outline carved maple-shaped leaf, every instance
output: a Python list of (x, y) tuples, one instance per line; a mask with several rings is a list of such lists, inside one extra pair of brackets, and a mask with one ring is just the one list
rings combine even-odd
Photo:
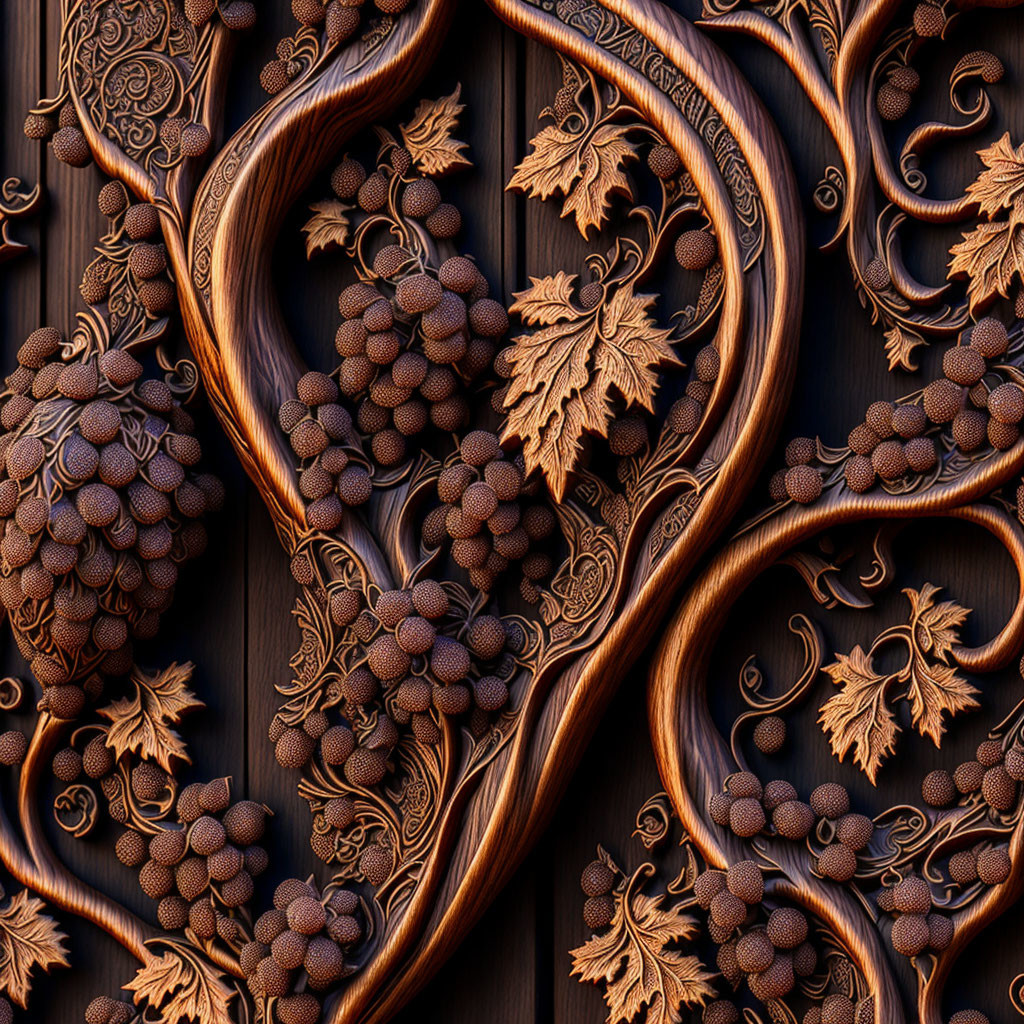
[(954, 714), (980, 706), (974, 697), (979, 691), (959, 675), (954, 667), (946, 663), (953, 647), (959, 640), (959, 628), (966, 620), (969, 610), (952, 601), (934, 601), (940, 589), (926, 582), (919, 592), (909, 587), (903, 591), (911, 605), (911, 627), (913, 631), (915, 649), (910, 665), (908, 693), (913, 723), (921, 735), (929, 737), (938, 747), (944, 732), (943, 713)]
[(841, 762), (852, 748), (854, 760), (874, 785), (881, 763), (895, 748), (895, 742), (900, 730), (886, 701), (886, 694), (893, 677), (878, 675), (869, 656), (858, 644), (848, 655), (838, 653), (835, 661), (823, 669), (841, 689), (821, 705), (818, 722), (829, 737), (833, 753)]
[[(1008, 290), (1015, 274), (1024, 280), (1024, 145), (1014, 148), (1007, 131), (995, 144), (978, 151), (985, 168), (967, 188), (967, 194), (978, 203), (979, 210), (989, 221), (963, 234), (963, 241), (952, 246), (948, 277), (968, 277), (968, 295), (972, 312), (998, 295), (1008, 298)], [(1005, 220), (994, 220), (1005, 211), (1009, 214)]]
[(306, 235), (306, 255), (308, 260), (317, 251), (333, 246), (342, 246), (349, 236), (350, 223), (346, 213), (351, 207), (337, 200), (329, 199), (310, 204), (313, 215), (303, 226), (302, 230)]
[(424, 173), (430, 175), (444, 174), (455, 168), (471, 166), (471, 161), (462, 154), (468, 144), (451, 136), (465, 105), (459, 102), (461, 85), (457, 85), (453, 93), (437, 100), (421, 100), (408, 124), (400, 126), (403, 141), (417, 167)]
[(173, 951), (154, 959), (138, 970), (134, 979), (123, 987), (134, 993), (134, 1000), (137, 1005), (144, 1001), (168, 1024), (183, 1021), (193, 1021), (199, 1024), (233, 1024), (230, 1012), (230, 1003), (237, 993), (225, 982), (224, 978), (204, 961), (193, 955), (185, 956)]
[(967, 188), (967, 193), (978, 203), (980, 211), (990, 219), (1003, 210), (1012, 208), (1018, 196), (1024, 195), (1024, 144), (1014, 149), (1007, 131), (998, 141), (978, 152), (978, 156), (986, 167)]
[(972, 312), (998, 295), (1006, 298), (1015, 274), (1024, 279), (1024, 215), (1019, 217), (1015, 211), (1008, 220), (982, 223), (972, 231), (964, 234), (963, 241), (952, 246), (950, 250), (953, 257), (949, 265), (949, 277), (966, 276), (968, 280), (968, 296)]
[(0, 912), (0, 991), (23, 1008), (27, 1008), (27, 1002), (31, 987), (31, 972), (37, 966), (48, 972), (52, 966), (70, 966), (63, 943), (68, 937), (59, 931), (54, 920), (42, 912), (45, 906), (44, 902), (21, 889)]
[(929, 737), (938, 748), (945, 730), (943, 714), (955, 715), (960, 712), (981, 706), (974, 697), (979, 691), (959, 675), (953, 666), (932, 663), (920, 656), (915, 656), (912, 663), (908, 695), (913, 723), (921, 735)]
[(920, 591), (909, 588), (902, 590), (911, 605), (911, 622), (917, 643), (921, 650), (941, 659), (945, 659), (959, 639), (959, 628), (966, 620), (970, 610), (952, 601), (935, 602), (935, 598), (941, 588), (925, 582)]
[(578, 316), (579, 312), (572, 303), (572, 290), (576, 277), (559, 270), (555, 275), (540, 278), (530, 277), (531, 286), (523, 291), (513, 293), (515, 300), (509, 308), (510, 312), (518, 314), (524, 322), (531, 325), (540, 324), (550, 324)]
[(667, 947), (676, 941), (694, 938), (699, 930), (696, 920), (675, 906), (663, 910), (664, 897), (636, 893), (629, 897), (628, 893), (615, 895), (616, 909), (609, 928), (603, 935), (595, 936), (573, 951), (573, 972), (586, 981), (606, 984), (605, 999), (609, 1009), (607, 1024), (622, 1024), (633, 1020), (645, 1007), (647, 1024), (678, 1024), (682, 1019), (679, 1008), (700, 1006), (715, 993), (709, 981), (714, 975), (706, 971), (699, 958)]
[(887, 357), (889, 371), (900, 369), (913, 372), (917, 370), (919, 364), (914, 354), (917, 348), (925, 344), (924, 338), (914, 332), (910, 331), (898, 324), (894, 324), (884, 332), (885, 340), (885, 350)]
[(515, 338), (511, 356), (512, 374), (504, 403), (508, 414), (502, 440), (521, 439), (528, 472), (540, 467), (556, 500), (563, 499), (580, 452), (583, 433), (606, 434), (613, 388), (629, 402), (652, 410), (659, 365), (679, 364), (667, 339), (671, 331), (657, 328), (648, 312), (655, 296), (635, 294), (630, 286), (619, 287), (604, 306), (585, 313), (572, 307), (567, 298), (568, 280), (540, 279), (516, 300), (534, 321), (549, 323), (536, 332)]
[(544, 200), (555, 194), (565, 196), (561, 216), (575, 215), (578, 229), (585, 238), (592, 227), (600, 229), (613, 192), (632, 198), (632, 190), (622, 167), (628, 161), (637, 157), (636, 146), (627, 138), (628, 128), (610, 123), (600, 123), (594, 128), (575, 133), (554, 125), (546, 126), (531, 141), (532, 150), (517, 167), (507, 187)]
[(142, 757), (154, 760), (170, 773), (174, 757), (189, 762), (184, 741), (170, 726), (179, 722), (184, 711), (205, 706), (187, 687), (194, 665), (173, 663), (166, 669), (151, 675), (137, 668), (133, 669), (131, 680), (135, 690), (134, 697), (122, 698), (98, 711), (112, 723), (107, 730), (106, 743), (118, 758), (128, 751), (138, 752)]

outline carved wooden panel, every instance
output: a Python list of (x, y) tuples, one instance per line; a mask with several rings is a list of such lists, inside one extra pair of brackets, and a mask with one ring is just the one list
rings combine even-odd
[(3, 11), (6, 90), (0, 232), (5, 374), (0, 411), (0, 602), (9, 625), (0, 732), (0, 1019), (378, 1024), (392, 1020), (868, 1024), (1008, 1021), (1024, 1013), (1024, 965), (1014, 923), (1022, 893), (1024, 462), (1024, 115), (1013, 68), (1024, 34), (1015, 3), (596, 0), (292, 0), (53, 0)]

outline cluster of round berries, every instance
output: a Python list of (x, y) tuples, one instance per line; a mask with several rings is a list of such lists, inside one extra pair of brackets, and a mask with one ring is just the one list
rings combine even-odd
[(952, 774), (943, 769), (934, 770), (925, 777), (922, 784), (922, 797), (928, 805), (938, 808), (948, 807), (957, 801), (961, 795), (966, 796), (979, 792), (993, 812), (1004, 813), (1017, 806), (1018, 783), (1024, 780), (1024, 749), (1016, 745), (1004, 751), (1002, 744), (999, 740), (985, 740), (977, 747), (975, 759), (961, 763)]
[[(1020, 438), (1020, 423), (1024, 416), (1024, 389), (1009, 381), (991, 386), (983, 379), (988, 371), (987, 361), (1005, 354), (1008, 346), (1007, 328), (995, 318), (983, 318), (961, 337), (961, 343), (947, 350), (943, 359), (944, 376), (925, 386), (920, 400), (897, 404), (885, 401), (874, 402), (867, 410), (865, 421), (852, 429), (847, 440), (851, 453), (844, 466), (846, 485), (857, 494), (871, 490), (879, 480), (892, 483), (909, 472), (922, 474), (934, 468), (940, 456), (934, 438), (925, 434), (933, 427), (949, 426), (953, 443), (963, 453), (973, 453), (987, 443), (997, 450), (1009, 449)], [(773, 501), (793, 500), (807, 505), (822, 495), (822, 471), (813, 464), (818, 457), (817, 443), (811, 438), (797, 438), (788, 443), (784, 457), (788, 468), (775, 472), (768, 487)]]
[[(106, 744), (105, 732), (88, 739), (80, 753), (74, 746), (61, 747), (52, 758), (51, 769), (56, 779), (67, 784), (75, 782), (84, 774), (88, 779), (99, 783), (101, 790), (108, 801), (108, 808), (111, 818), (121, 824), (128, 820), (128, 809), (124, 796), (121, 777), (115, 771), (116, 764), (113, 752)], [(135, 799), (149, 803), (156, 803), (167, 793), (172, 783), (171, 777), (158, 764), (143, 759), (132, 767), (128, 776), (128, 784)], [(93, 676), (86, 682), (86, 692), (92, 697), (91, 688), (98, 677)]]
[(696, 430), (703, 416), (704, 410), (720, 372), (720, 355), (715, 345), (707, 345), (698, 352), (694, 360), (692, 376), (686, 386), (685, 395), (674, 402), (669, 411), (666, 421), (668, 428), (681, 435), (691, 434)]
[[(702, 271), (708, 268), (717, 256), (717, 242), (713, 233), (707, 228), (693, 228), (682, 232), (676, 239), (674, 250), (677, 261), (682, 268), (691, 271)], [(678, 179), (683, 170), (681, 160), (673, 147), (663, 143), (656, 143), (648, 150), (647, 159), (648, 167), (656, 177), (666, 182)]]
[[(808, 939), (808, 920), (801, 911), (790, 907), (779, 907), (763, 912), (764, 881), (760, 867), (753, 861), (746, 860), (730, 865), (726, 871), (709, 869), (699, 875), (694, 884), (694, 896), (699, 906), (708, 912), (708, 933), (718, 947), (717, 964), (727, 982), (736, 990), (745, 980), (753, 996), (764, 1002), (782, 998), (794, 989), (796, 978), (810, 977), (818, 966), (818, 953)], [(735, 1006), (730, 1000), (719, 1000), (717, 1009), (711, 1014), (711, 1021), (725, 1020)]]
[[(113, 220), (121, 217), (119, 242), (138, 300), (149, 315), (156, 316), (167, 312), (176, 305), (175, 285), (169, 280), (166, 249), (160, 238), (160, 217), (155, 205), (143, 202), (131, 204), (124, 186), (118, 180), (105, 184), (98, 194), (98, 205), (102, 214)], [(95, 306), (107, 301), (117, 269), (113, 260), (101, 255), (85, 269), (80, 287), (81, 296), (89, 304)]]
[(1002, 885), (1009, 877), (1012, 866), (1008, 848), (1004, 846), (990, 847), (981, 847), (977, 846), (955, 852), (949, 859), (948, 868), (950, 879), (959, 886), (966, 887), (978, 881), (987, 886)]
[[(361, 9), (367, 4), (365, 0), (297, 0), (292, 0), (292, 12), (297, 21), (304, 27), (318, 29), (322, 26), (329, 44), (339, 44), (350, 38), (359, 27), (361, 20)], [(280, 41), (276, 49), (276, 58), (268, 62), (261, 71), (260, 82), (266, 92), (273, 95), (283, 90), (301, 71), (304, 65), (296, 59), (297, 44), (295, 40), (287, 38)], [(393, 16), (401, 13), (409, 7), (413, 0), (373, 0), (373, 5), (380, 14)]]
[(928, 949), (939, 952), (947, 948), (952, 940), (954, 932), (954, 922), (944, 914), (932, 912), (933, 904), (930, 884), (920, 875), (908, 875), (898, 882), (881, 890), (876, 899), (879, 909), (888, 914), (896, 915), (889, 938), (896, 953), (913, 958)]
[(888, 70), (887, 81), (880, 86), (876, 95), (876, 108), (883, 119), (894, 122), (904, 116), (909, 108), (912, 94), (920, 87), (920, 76), (915, 69), (905, 64), (899, 64)]
[(587, 865), (582, 872), (580, 884), (586, 898), (583, 908), (583, 919), (586, 927), (595, 930), (601, 930), (609, 925), (615, 912), (615, 904), (611, 893), (614, 887), (616, 878), (615, 873), (609, 864), (602, 860), (594, 860)]
[(250, 29), (256, 22), (256, 9), (249, 0), (184, 0), (184, 15), (195, 27), (203, 27), (217, 13), (228, 28), (235, 30)]
[(179, 565), (204, 551), (207, 536), (199, 517), (223, 504), (223, 486), (211, 475), (190, 473), (202, 455), (194, 423), (162, 379), (140, 379), (144, 369), (128, 351), (115, 348), (68, 364), (56, 358), (62, 339), (56, 328), (44, 327), (31, 334), (18, 352), (19, 368), (7, 378), (0, 420), (8, 432), (0, 437), (3, 464), (0, 468), (0, 600), (9, 611), (18, 645), (39, 681), (50, 690), (50, 711), (63, 717), (75, 717), (82, 705), (82, 692), (70, 684), (97, 666), (112, 676), (129, 670), (132, 658), (130, 637), (149, 638), (156, 634), (160, 617), (172, 601)]
[[(409, 725), (420, 742), (434, 744), (442, 738), (437, 715), (458, 716), (469, 713), (469, 725), (476, 735), (484, 730), (491, 715), (503, 709), (509, 699), (506, 678), (513, 670), (505, 651), (515, 639), (498, 616), (478, 615), (468, 621), (452, 614), (448, 595), (441, 583), (427, 578), (409, 589), (381, 592), (370, 611), (359, 591), (340, 586), (328, 596), (331, 620), (341, 628), (351, 628), (365, 652), (365, 660), (347, 674), (339, 687), (346, 717), (333, 724), (325, 711), (309, 713), (300, 726), (288, 726), (278, 717), (271, 723), (270, 736), (278, 762), (285, 768), (302, 768), (317, 752), (325, 767), (342, 767), (346, 779), (354, 788), (378, 785), (386, 776), (389, 757), (399, 738), (399, 728)], [(329, 801), (323, 811), (326, 826), (334, 830), (347, 828), (354, 819), (354, 806), (348, 798)], [(326, 860), (333, 854), (333, 836), (322, 836)], [(377, 703), (380, 713), (368, 716), (365, 707)]]
[(427, 549), (434, 549), (450, 539), (453, 560), (468, 572), (470, 582), (482, 593), (491, 591), (497, 577), (514, 562), (518, 563), (522, 574), (520, 591), (525, 600), (535, 603), (539, 598), (538, 583), (551, 575), (553, 564), (551, 557), (537, 547), (553, 535), (558, 524), (554, 513), (544, 503), (524, 504), (521, 499), (537, 495), (539, 485), (536, 481), (524, 482), (522, 457), (507, 459), (496, 435), (485, 430), (473, 430), (462, 438), (457, 459), (451, 461), (438, 478), (437, 493), (441, 503), (425, 517), (422, 527), (422, 542)]
[[(50, 140), (55, 158), (73, 167), (84, 167), (92, 161), (91, 152), (73, 103), (67, 100), (54, 115), (49, 114), (29, 113), (24, 123), (24, 133), (29, 139)], [(176, 117), (167, 119), (160, 126), (159, 137), (169, 157), (199, 157), (207, 152), (211, 139), (208, 129), (202, 124)], [(239, 3), (231, 6), (248, 7), (252, 5)]]
[(321, 894), (312, 883), (293, 878), (280, 883), (274, 892), (273, 907), (258, 918), (253, 928), (253, 940), (242, 947), (239, 962), (251, 992), (275, 998), (276, 1019), (282, 1024), (316, 1024), (320, 1017), (321, 1000), (309, 990), (321, 992), (342, 978), (350, 970), (344, 957), (364, 936), (359, 897), (351, 890), (340, 888)]
[(267, 808), (249, 799), (231, 803), (228, 779), (219, 779), (205, 784), (196, 782), (182, 789), (176, 804), (179, 827), (168, 826), (148, 839), (143, 833), (128, 828), (116, 842), (116, 855), (126, 866), (139, 868), (139, 884), (145, 894), (158, 902), (157, 915), (162, 928), (176, 930), (188, 927), (203, 940), (218, 936), (231, 946), (244, 938), (237, 919), (228, 912), (241, 907), (253, 897), (254, 878), (267, 869), (269, 859), (265, 849), (257, 844), (265, 832)]
[(739, 772), (729, 777), (724, 791), (712, 796), (709, 809), (712, 820), (743, 838), (750, 838), (766, 829), (769, 813), (775, 834), (794, 841), (803, 840), (818, 826), (827, 821), (831, 832), (830, 840), (818, 855), (817, 870), (825, 877), (840, 882), (849, 881), (856, 872), (858, 852), (867, 846), (874, 834), (874, 823), (867, 816), (850, 811), (850, 799), (846, 788), (835, 782), (823, 783), (814, 789), (808, 802), (801, 801), (795, 788), (786, 780), (773, 780), (763, 786), (752, 772)]
[[(386, 298), (379, 288), (363, 281), (349, 286), (339, 296), (339, 308), (344, 319), (336, 334), (335, 347), (342, 359), (337, 372), (341, 393), (357, 404), (355, 421), (368, 438), (375, 461), (386, 467), (400, 463), (406, 456), (406, 441), (431, 427), (449, 433), (464, 427), (470, 413), (463, 387), (491, 369), (498, 339), (508, 331), (508, 315), (502, 303), (486, 296), (487, 284), (476, 265), (466, 257), (454, 256), (444, 261), (434, 277), (401, 246), (388, 245), (374, 259), (375, 272), (395, 286), (392, 298)], [(405, 196), (416, 185), (437, 186), (426, 178), (409, 183)]]
[(132, 1003), (105, 996), (100, 996), (93, 999), (88, 1005), (84, 1014), (85, 1024), (129, 1024), (136, 1019), (138, 1012)]
[(344, 508), (360, 505), (368, 500), (372, 492), (372, 480), (366, 468), (352, 459), (343, 444), (353, 439), (353, 427), (350, 413), (338, 402), (339, 394), (337, 385), (331, 377), (317, 371), (309, 371), (300, 378), (296, 386), (297, 398), (286, 401), (280, 408), (279, 421), (302, 465), (299, 483), (301, 492), (307, 501), (306, 512), (307, 523), (313, 529), (328, 531), (338, 528), (343, 518)]

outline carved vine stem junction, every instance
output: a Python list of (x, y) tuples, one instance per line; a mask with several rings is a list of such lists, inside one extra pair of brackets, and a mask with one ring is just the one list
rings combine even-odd
[[(833, 134), (843, 167), (829, 168), (815, 198), (847, 248), (858, 294), (885, 334), (889, 369), (911, 371), (926, 340), (962, 338), (944, 354), (942, 377), (898, 403), (874, 403), (843, 449), (795, 438), (770, 485), (771, 501), (690, 581), (656, 660), (649, 695), (652, 738), (667, 794), (642, 809), (637, 832), (651, 850), (682, 820), (684, 865), (662, 895), (645, 894), (653, 866), (625, 875), (605, 853), (584, 875), (587, 924), (602, 933), (575, 951), (578, 974), (606, 984), (612, 1020), (677, 1021), (683, 1004), (722, 1024), (738, 1019), (727, 989), (745, 987), (771, 1020), (814, 1019), (900, 1021), (905, 1013), (868, 893), (894, 921), (890, 943), (918, 969), (920, 1019), (938, 1022), (943, 982), (960, 949), (1020, 889), (1017, 716), (1002, 725), (959, 777), (926, 779), (927, 809), (896, 807), (873, 819), (852, 811), (842, 786), (820, 786), (805, 805), (789, 783), (761, 784), (743, 760), (747, 731), (768, 751), (823, 671), (839, 688), (819, 708), (833, 751), (874, 777), (898, 740), (891, 703), (906, 700), (913, 726), (939, 744), (948, 716), (978, 706), (971, 676), (1004, 666), (1020, 649), (1024, 599), (995, 641), (970, 650), (958, 638), (968, 611), (927, 585), (908, 591), (909, 619), (825, 665), (816, 625), (793, 619), (808, 654), (804, 674), (782, 698), (769, 697), (753, 664), (740, 681), (749, 708), (724, 737), (706, 702), (710, 651), (733, 603), (758, 573), (781, 561), (798, 569), (824, 604), (867, 606), (806, 543), (836, 524), (929, 515), (961, 518), (991, 531), (1023, 567), (1016, 497), (1002, 493), (1022, 469), (1020, 329), (980, 314), (1019, 277), (1024, 158), (1006, 136), (980, 152), (986, 169), (958, 200), (929, 200), (920, 161), (931, 146), (985, 127), (1002, 65), (989, 53), (965, 54), (950, 78), (951, 103), (967, 123), (916, 128), (894, 167), (881, 121), (903, 118), (920, 81), (914, 55), (953, 24), (954, 13), (924, 0), (905, 26), (899, 4), (709, 4), (700, 29), (655, 0), (490, 0), (500, 19), (559, 54), (563, 82), (507, 188), (556, 203), (584, 237), (619, 232), (584, 265), (522, 282), (511, 303), (490, 296), (489, 269), (457, 250), (463, 212), (445, 198), (445, 178), (473, 167), (458, 131), (465, 95), (421, 99), (406, 122), (389, 121), (436, 59), (454, 0), (294, 0), (297, 28), (259, 75), (270, 99), (216, 149), (233, 33), (250, 28), (256, 12), (243, 0), (65, 0), (57, 92), (29, 114), (25, 129), (73, 166), (94, 162), (111, 178), (98, 200), (111, 225), (80, 285), (86, 309), (69, 335), (42, 327), (23, 344), (4, 399), (0, 598), (42, 693), (34, 736), (0, 736), (0, 760), (20, 766), (16, 821), (0, 818), (0, 856), (11, 875), (52, 904), (102, 925), (140, 960), (128, 1003), (100, 996), (88, 1018), (371, 1022), (388, 1020), (448, 957), (549, 820), (580, 752), (628, 665), (753, 489), (782, 421), (795, 364), (805, 265), (800, 204), (786, 150), (751, 88), (702, 29), (746, 31), (781, 53)], [(195, 468), (201, 453), (185, 404), (199, 384), (268, 508), (301, 592), (294, 611), (302, 636), (268, 739), (311, 809), (310, 848), (331, 872), (325, 885), (287, 878), (267, 910), (254, 905), (267, 809), (217, 779), (180, 786), (174, 774), (189, 760), (176, 723), (201, 701), (189, 688), (191, 667), (139, 668), (134, 644), (155, 634), (183, 563), (203, 551), (202, 516), (224, 500), (220, 484)], [(314, 202), (304, 229), (308, 256), (333, 248), (344, 264), (334, 368), (309, 370), (292, 341), (273, 285), (272, 252), (288, 211), (330, 171), (331, 196)], [(65, 785), (52, 810), (68, 833), (90, 832), (102, 797), (124, 830), (116, 851), (157, 905), (158, 930), (76, 880), (45, 844), (36, 793), (47, 764)], [(25, 891), (0, 912), (0, 943), (35, 943), (4, 991), (24, 1005), (28, 967), (64, 962), (59, 934)], [(951, 284), (916, 282), (901, 258), (899, 232), (907, 220), (977, 223), (952, 250)], [(672, 257), (695, 281), (694, 303), (670, 315), (656, 291)], [(176, 306), (194, 361), (173, 362), (162, 344)], [(717, 973), (678, 946), (705, 938), (718, 947)], [(938, 862), (962, 846), (974, 852), (974, 878)], [(888, 675), (874, 658), (886, 646), (904, 649), (907, 660)], [(881, 539), (869, 594), (893, 575)]]

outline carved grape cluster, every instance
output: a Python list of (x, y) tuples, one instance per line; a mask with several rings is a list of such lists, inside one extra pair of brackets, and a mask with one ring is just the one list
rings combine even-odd
[(970, 797), (977, 792), (995, 815), (1002, 814), (1016, 807), (1019, 791), (1019, 783), (1024, 780), (1024, 752), (1018, 744), (1004, 750), (1000, 740), (985, 740), (977, 748), (975, 759), (960, 763), (952, 774), (943, 769), (934, 770), (925, 777), (922, 784), (922, 796), (926, 804), (938, 808), (949, 807), (961, 797)]
[[(990, 362), (1006, 354), (1010, 338), (1004, 323), (987, 316), (962, 335), (959, 344), (948, 349), (943, 358), (944, 375), (928, 384), (919, 395), (898, 403), (878, 400), (867, 409), (865, 421), (852, 429), (847, 441), (850, 452), (844, 463), (845, 484), (856, 493), (868, 493), (879, 483), (892, 486), (909, 474), (924, 474), (934, 469), (941, 458), (938, 441), (948, 429), (951, 446), (968, 456), (988, 445), (997, 450), (1008, 450), (1020, 437), (1020, 423), (1024, 416), (1024, 389), (1012, 381), (989, 379)], [(788, 468), (776, 471), (768, 485), (772, 500), (808, 504), (820, 498), (823, 488), (821, 454), (816, 440), (797, 437), (788, 443), (784, 457)]]
[(441, 504), (426, 515), (422, 528), (423, 545), (430, 550), (450, 541), (453, 561), (468, 571), (470, 582), (481, 592), (490, 592), (497, 577), (516, 562), (521, 570), (520, 595), (533, 604), (540, 595), (536, 585), (551, 574), (553, 566), (551, 557), (540, 546), (556, 532), (557, 521), (549, 506), (538, 502), (524, 504), (522, 499), (538, 496), (539, 481), (525, 481), (522, 457), (507, 459), (495, 434), (477, 429), (463, 436), (457, 457), (450, 460), (438, 478), (437, 494)]
[(895, 951), (909, 958), (915, 957), (927, 949), (939, 952), (947, 948), (952, 940), (954, 932), (953, 922), (947, 915), (933, 912), (933, 902), (930, 884), (921, 875), (909, 874), (894, 884), (883, 888), (877, 897), (878, 908), (884, 912), (896, 915), (890, 934), (890, 941)]
[(3, 518), (0, 573), (0, 599), (8, 610), (20, 650), (47, 691), (47, 706), (57, 717), (76, 717), (84, 697), (75, 682), (97, 667), (109, 674), (123, 674), (131, 666), (131, 639), (152, 637), (172, 599), (180, 564), (203, 552), (207, 538), (200, 517), (223, 503), (223, 487), (213, 476), (192, 471), (202, 454), (192, 419), (163, 380), (143, 377), (143, 367), (127, 350), (115, 348), (66, 362), (58, 357), (62, 338), (55, 328), (40, 328), (19, 349), (19, 369), (9, 376), (0, 417), (8, 431), (0, 440), (5, 459), (0, 475), (0, 514)]
[(279, 883), (274, 894), (274, 907), (260, 916), (253, 927), (253, 939), (242, 948), (238, 961), (252, 993), (275, 998), (274, 1018), (282, 1024), (314, 1024), (319, 1019), (321, 1006), (317, 993), (330, 987), (353, 969), (346, 957), (360, 942), (365, 932), (365, 917), (358, 894), (346, 888), (330, 888), (321, 893), (312, 882), (293, 878)]
[[(259, 81), (267, 93), (273, 95), (281, 91), (302, 72), (308, 63), (308, 34), (323, 32), (329, 44), (337, 45), (351, 38), (362, 24), (362, 9), (368, 4), (364, 0), (292, 0), (292, 13), (301, 26), (298, 35), (280, 40), (276, 49), (276, 57), (263, 66)], [(404, 12), (411, 4), (413, 0), (373, 0), (372, 5), (380, 15), (395, 16)], [(212, 0), (204, 0), (212, 8)]]
[[(148, 897), (158, 901), (157, 915), (162, 927), (172, 931), (188, 927), (202, 940), (218, 938), (235, 947), (244, 939), (244, 924), (234, 914), (252, 899), (255, 879), (269, 866), (266, 850), (258, 844), (264, 834), (267, 810), (263, 805), (247, 799), (231, 803), (229, 779), (223, 778), (209, 782), (189, 784), (180, 792), (176, 805), (177, 823), (154, 823), (151, 837), (129, 827), (116, 842), (116, 854), (124, 865), (138, 869), (139, 885)], [(149, 762), (141, 762), (133, 772), (132, 783), (139, 796), (155, 797), (154, 790), (168, 779), (140, 777), (137, 781), (134, 774)]]
[[(380, 784), (388, 773), (401, 728), (409, 728), (420, 742), (430, 745), (440, 742), (444, 718), (465, 718), (473, 734), (480, 734), (508, 702), (508, 681), (514, 667), (508, 651), (519, 635), (498, 616), (479, 613), (468, 617), (439, 582), (425, 578), (410, 589), (381, 592), (369, 609), (360, 591), (339, 585), (329, 596), (330, 613), (335, 624), (355, 635), (362, 657), (341, 681), (334, 702), (325, 709), (307, 715), (300, 726), (287, 726), (279, 716), (269, 729), (278, 762), (286, 768), (302, 768), (314, 758), (325, 772), (341, 768), (348, 785), (357, 791)], [(329, 798), (319, 811), (323, 825), (313, 831), (313, 847), (325, 861), (333, 858), (337, 834), (354, 825), (356, 805), (350, 796)], [(360, 863), (362, 873), (373, 885), (379, 885), (392, 873), (391, 853), (373, 842), (365, 847)]]

